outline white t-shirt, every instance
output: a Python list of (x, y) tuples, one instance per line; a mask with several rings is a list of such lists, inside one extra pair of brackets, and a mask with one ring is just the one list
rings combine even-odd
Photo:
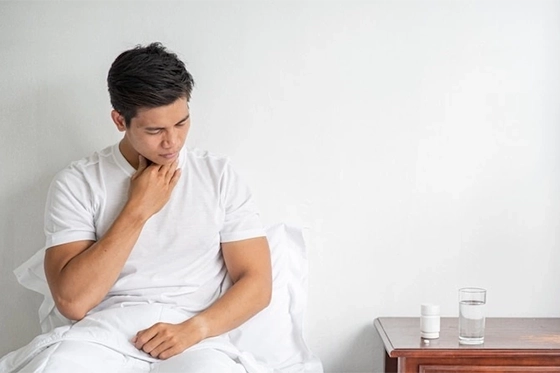
[[(220, 243), (265, 236), (260, 217), (247, 186), (241, 182), (227, 158), (196, 149), (185, 148), (180, 152), (179, 163), (182, 174), (167, 204), (147, 221), (118, 279), (104, 300), (92, 312), (115, 306), (150, 303), (163, 303), (177, 306), (193, 315), (207, 308), (220, 296), (227, 273), (221, 252)], [(105, 234), (118, 215), (127, 200), (130, 180), (135, 171), (123, 156), (116, 144), (74, 163), (56, 175), (49, 190), (45, 214), (46, 247), (82, 240), (97, 240)]]

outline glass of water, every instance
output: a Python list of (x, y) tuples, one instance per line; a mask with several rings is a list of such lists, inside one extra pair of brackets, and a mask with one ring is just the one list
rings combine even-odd
[(484, 343), (485, 319), (486, 289), (478, 288), (463, 288), (459, 290), (459, 343), (462, 344), (474, 345)]

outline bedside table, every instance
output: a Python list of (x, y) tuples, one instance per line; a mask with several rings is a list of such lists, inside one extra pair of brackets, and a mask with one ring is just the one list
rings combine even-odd
[(383, 341), (386, 352), (385, 365), (385, 372), (410, 373), (514, 373), (551, 372), (560, 373), (560, 318), (486, 318), (485, 343), (478, 345), (460, 345), (458, 341), (458, 318), (441, 318), (440, 338), (431, 340), (426, 344), (420, 337), (420, 318), (392, 317), (375, 318), (374, 325)]

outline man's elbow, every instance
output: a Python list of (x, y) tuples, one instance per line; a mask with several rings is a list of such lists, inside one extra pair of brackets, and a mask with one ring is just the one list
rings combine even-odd
[(72, 301), (68, 301), (60, 298), (55, 300), (55, 304), (59, 312), (65, 317), (71, 320), (77, 321), (83, 319), (89, 311), (89, 309), (83, 305), (80, 304), (80, 302)]
[(270, 283), (266, 283), (261, 287), (261, 291), (259, 293), (259, 304), (261, 308), (261, 310), (264, 309), (269, 306), (272, 298), (272, 284)]

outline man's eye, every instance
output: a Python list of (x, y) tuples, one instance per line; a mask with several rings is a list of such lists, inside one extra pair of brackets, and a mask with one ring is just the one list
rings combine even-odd
[(147, 133), (151, 135), (159, 134), (162, 131), (160, 130), (148, 130)]

